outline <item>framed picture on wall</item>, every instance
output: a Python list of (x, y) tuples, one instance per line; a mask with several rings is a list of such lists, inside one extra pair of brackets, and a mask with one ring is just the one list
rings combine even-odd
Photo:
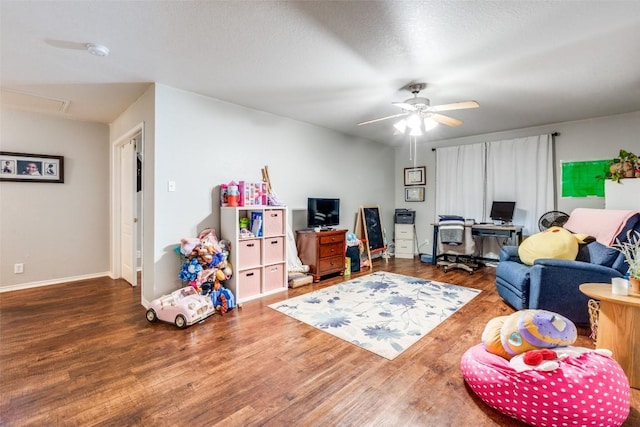
[(421, 167), (404, 168), (404, 186), (419, 185), (426, 185), (426, 166), (419, 166)]
[(64, 157), (60, 156), (7, 152), (0, 152), (0, 181), (35, 182), (64, 183)]
[(405, 202), (423, 202), (425, 199), (425, 187), (412, 187), (408, 188), (405, 188)]

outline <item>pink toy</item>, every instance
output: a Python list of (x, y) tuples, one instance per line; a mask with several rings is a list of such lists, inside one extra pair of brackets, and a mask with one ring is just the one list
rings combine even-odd
[(146, 317), (149, 322), (153, 322), (160, 320), (165, 322), (174, 323), (177, 327), (182, 329), (188, 326), (201, 321), (214, 314), (216, 310), (210, 298), (199, 294), (192, 286), (187, 286), (152, 301), (149, 308), (146, 313)]

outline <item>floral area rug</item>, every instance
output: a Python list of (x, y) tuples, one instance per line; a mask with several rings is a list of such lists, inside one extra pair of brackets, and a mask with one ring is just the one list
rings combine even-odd
[(391, 360), (400, 354), (476, 296), (481, 291), (460, 286), (386, 272), (378, 272), (273, 304), (269, 307), (330, 334)]

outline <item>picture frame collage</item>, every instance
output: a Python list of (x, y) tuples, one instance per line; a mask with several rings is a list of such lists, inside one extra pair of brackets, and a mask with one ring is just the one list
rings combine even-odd
[(0, 151), (0, 181), (33, 182), (64, 183), (64, 157), (55, 155), (35, 154), (8, 152)]
[(405, 201), (406, 202), (425, 202), (426, 166), (416, 167), (404, 168)]

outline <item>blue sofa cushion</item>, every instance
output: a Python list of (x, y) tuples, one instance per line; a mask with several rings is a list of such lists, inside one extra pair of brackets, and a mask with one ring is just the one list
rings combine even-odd
[(589, 262), (593, 264), (601, 265), (607, 267), (612, 267), (614, 263), (620, 254), (619, 251), (611, 247), (606, 246), (598, 242), (593, 242), (587, 245), (588, 250), (589, 254)]

